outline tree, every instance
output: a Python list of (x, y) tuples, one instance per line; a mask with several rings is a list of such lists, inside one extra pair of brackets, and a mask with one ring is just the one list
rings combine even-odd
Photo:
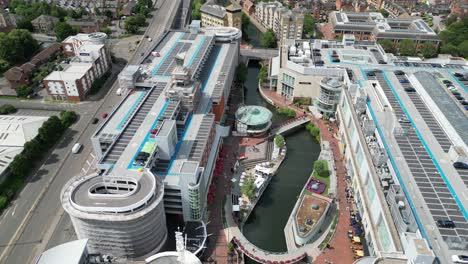
[(389, 39), (382, 39), (377, 42), (382, 46), (382, 47), (385, 51), (385, 52), (389, 53), (393, 52), (393, 41)]
[(0, 33), (0, 58), (6, 61), (12, 65), (17, 63), (22, 62), (29, 58), (35, 53), (39, 46), (36, 40), (34, 39), (29, 31), (22, 29), (15, 29), (8, 33)]
[(200, 20), (201, 16), (201, 14), (200, 9), (202, 5), (205, 1), (203, 0), (195, 0), (192, 5), (192, 12), (191, 14), (192, 20)]
[(248, 28), (251, 22), (250, 21), (250, 17), (243, 12), (241, 14), (241, 22), (242, 38), (245, 42), (249, 42), (248, 32)]
[(240, 63), (237, 67), (236, 72), (236, 82), (244, 84), (247, 79), (247, 71), (248, 71), (247, 67), (244, 63)]
[(458, 52), (459, 55), (465, 57), (463, 58), (468, 58), (468, 40), (464, 40), (463, 42), (459, 44), (457, 48)]
[(30, 170), (31, 166), (30, 162), (26, 156), (20, 153), (21, 154), (16, 155), (15, 157), (9, 165), (10, 172), (15, 176), (18, 177), (22, 178), (26, 177)]
[(110, 28), (108, 27), (104, 27), (106, 28), (101, 28), (100, 31), (107, 34), (109, 36), (111, 36), (112, 32)]
[(45, 144), (49, 146), (53, 145), (56, 141), (60, 137), (64, 130), (64, 128), (60, 119), (56, 116), (52, 116), (47, 120), (45, 121), (39, 130), (39, 134), (38, 132), (39, 137)]
[(444, 54), (450, 54), (454, 56), (458, 56), (458, 50), (457, 46), (454, 45), (450, 43), (449, 44), (443, 45), (441, 48), (441, 53)]
[(33, 32), (33, 28), (32, 24), (30, 20), (22, 19), (17, 22), (17, 28), (19, 29), (23, 29), (27, 30), (31, 32)]
[(315, 29), (316, 24), (317, 22), (315, 18), (313, 17), (308, 13), (304, 15), (303, 30), (306, 36), (309, 37), (313, 36)]
[(11, 66), (9, 62), (3, 59), (0, 59), (0, 73), (3, 73), (8, 70)]
[(389, 15), (389, 12), (388, 11), (384, 9), (381, 9), (377, 11), (380, 12), (386, 19)]
[(250, 199), (254, 198), (257, 188), (255, 184), (254, 177), (251, 175), (249, 175), (241, 187), (241, 193), (246, 196)]
[(422, 55), (426, 58), (432, 58), (436, 56), (437, 56), (437, 51), (435, 47), (432, 43), (428, 42), (425, 43), (420, 46), (420, 51)]
[(264, 63), (261, 68), (259, 72), (258, 77), (260, 83), (263, 83), (268, 76), (268, 64)]
[(401, 41), (399, 45), (399, 51), (402, 56), (414, 56), (415, 54), (415, 50), (416, 46), (414, 41), (409, 39), (405, 39)]
[(70, 126), (77, 121), (78, 117), (76, 113), (77, 112), (71, 111), (62, 111), (60, 114), (60, 118), (63, 126), (64, 128)]
[(134, 33), (138, 32), (140, 26), (139, 23), (138, 19), (134, 16), (130, 17), (127, 17), (125, 20), (125, 27), (126, 31), (133, 34)]
[(322, 177), (328, 177), (329, 175), (328, 165), (327, 161), (323, 160), (317, 160), (314, 164), (314, 170), (316, 174)]
[(274, 140), (275, 144), (278, 148), (281, 148), (285, 146), (285, 141), (283, 136), (282, 135), (279, 135), (275, 136)]
[(261, 46), (264, 48), (276, 48), (276, 40), (275, 35), (272, 29), (270, 29), (262, 35), (261, 40)]
[(457, 21), (458, 19), (459, 18), (455, 15), (452, 15), (448, 16), (445, 22), (445, 24), (447, 27), (451, 25)]
[(25, 98), (33, 92), (33, 89), (31, 87), (24, 85), (20, 85), (15, 88), (18, 97)]
[(0, 106), (0, 114), (2, 115), (6, 115), (12, 113), (14, 113), (18, 110), (15, 107), (9, 104), (5, 104), (5, 105)]
[(22, 154), (30, 160), (33, 160), (38, 158), (41, 157), (45, 147), (38, 139), (35, 138), (29, 141), (24, 144), (24, 148), (22, 152)]
[(77, 34), (77, 30), (75, 30), (72, 26), (65, 22), (59, 22), (55, 27), (55, 29), (54, 29), (56, 37), (58, 41), (62, 41), (68, 37), (69, 36)]

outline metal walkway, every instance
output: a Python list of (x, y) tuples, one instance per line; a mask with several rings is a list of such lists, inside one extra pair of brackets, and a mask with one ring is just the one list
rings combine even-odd
[(286, 132), (299, 126), (301, 126), (309, 122), (310, 122), (310, 118), (306, 116), (301, 116), (294, 119), (288, 120), (285, 122), (284, 122), (277, 127), (273, 129), (271, 134), (278, 135)]

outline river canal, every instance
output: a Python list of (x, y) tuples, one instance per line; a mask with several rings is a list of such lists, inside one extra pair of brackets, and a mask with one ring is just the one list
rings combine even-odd
[[(318, 157), (320, 150), (320, 146), (308, 133), (305, 128), (286, 136), (287, 152), (287, 157), (274, 177), (250, 216), (243, 228), (243, 233), (247, 239), (262, 249), (275, 252), (283, 252), (287, 250), (283, 231), (290, 213), (302, 188), (312, 171), (313, 163)], [(257, 61), (251, 61), (248, 66), (248, 75), (246, 83), (245, 98), (245, 105), (261, 105), (267, 107), (273, 112), (273, 124), (286, 120), (277, 114), (274, 107), (270, 105), (262, 98), (257, 89), (258, 75), (260, 67)], [(248, 259), (246, 262), (248, 264), (257, 262)]]

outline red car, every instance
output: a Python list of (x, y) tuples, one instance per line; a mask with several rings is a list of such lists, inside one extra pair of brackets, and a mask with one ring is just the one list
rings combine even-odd
[(100, 116), (104, 119), (107, 118), (108, 114), (106, 113), (104, 113)]

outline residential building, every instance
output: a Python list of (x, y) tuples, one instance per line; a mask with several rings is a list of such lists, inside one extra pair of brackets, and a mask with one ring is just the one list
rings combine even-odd
[(276, 1), (274, 2), (262, 2), (258, 3), (255, 7), (255, 18), (264, 26), (268, 29), (272, 29), (276, 36), (279, 41), (290, 38), (293, 39), (301, 39), (303, 30), (304, 16), (299, 9), (290, 10), (282, 5), (280, 2)]
[(234, 3), (225, 8), (219, 5), (215, 5), (213, 1), (208, 1), (204, 3), (200, 9), (201, 15), (201, 23), (203, 27), (220, 27), (224, 26), (229, 27), (234, 27), (241, 30), (241, 8), (238, 4)]
[(279, 41), (286, 39), (301, 39), (303, 33), (304, 15), (301, 13), (294, 10), (282, 10), (280, 16), (280, 22), (279, 24), (280, 28), (275, 32), (277, 37)]
[(55, 27), (58, 22), (59, 24), (59, 19), (55, 17), (47, 15), (40, 15), (40, 16), (31, 21), (31, 23), (35, 32), (44, 33), (49, 33), (53, 32)]
[[(459, 65), (444, 59), (435, 59), (410, 63), (385, 53), (375, 41), (353, 40), (346, 35), (342, 41), (322, 40), (287, 40), (280, 49), (280, 56), (271, 61), (270, 73), (272, 81), (271, 87), (286, 99), (302, 96), (309, 94), (315, 102), (311, 108), (313, 115), (327, 114), (320, 105), (324, 101), (321, 97), (324, 89), (328, 96), (331, 89), (322, 85), (317, 77), (336, 78), (342, 86), (335, 112), (333, 116), (338, 126), (339, 148), (343, 155), (347, 177), (351, 186), (348, 196), (354, 201), (363, 229), (362, 234), (371, 257), (377, 259), (398, 259), (400, 263), (434, 263), (437, 258), (440, 263), (451, 263), (451, 256), (468, 250), (468, 225), (467, 200), (462, 198), (467, 191), (468, 173), (462, 167), (468, 165), (467, 149), (468, 137), (466, 116), (459, 100), (451, 94), (450, 89), (456, 89), (462, 98), (468, 96), (463, 85), (454, 74), (465, 72), (466, 61), (461, 60)], [(438, 220), (451, 220), (455, 224), (452, 228), (439, 224)], [(448, 80), (455, 88), (446, 88)]]
[(359, 40), (372, 40), (376, 41), (384, 39), (389, 39), (393, 41), (395, 47), (398, 47), (400, 41), (407, 39), (415, 41), (417, 50), (421, 44), (428, 42), (433, 44), (436, 50), (441, 42), (437, 34), (428, 26), (426, 22), (421, 19), (403, 18), (385, 18), (379, 13), (375, 13), (331, 12), (329, 18), (334, 38), (341, 38), (345, 34), (352, 34)]
[(346, 12), (352, 12), (354, 11), (353, 0), (336, 0), (336, 10)]
[(251, 0), (245, 0), (242, 4), (242, 9), (250, 16), (255, 14), (255, 5), (253, 1)]
[[(240, 37), (239, 30), (234, 28), (220, 29), (209, 28), (203, 32), (198, 32), (193, 24), (190, 32), (180, 31), (168, 31), (158, 40), (150, 53), (143, 59), (141, 64), (127, 66), (118, 77), (122, 98), (90, 139), (96, 156), (98, 172), (75, 176), (64, 186), (61, 197), (62, 205), (70, 215), (78, 238), (89, 238), (88, 250), (116, 256), (141, 257), (151, 255), (159, 251), (166, 237), (165, 214), (175, 214), (187, 222), (206, 220), (207, 196), (219, 150), (224, 137), (229, 134), (229, 127), (222, 126), (215, 120), (222, 120), (237, 63)], [(228, 41), (227, 34), (232, 34), (238, 38)], [(215, 107), (222, 110), (214, 111)]]
[(48, 118), (49, 117), (33, 116), (22, 116), (0, 115), (0, 133), (2, 136), (0, 139), (0, 183), (3, 182), (9, 173), (8, 168), (9, 165), (13, 160), (16, 155), (22, 152), (24, 148), (24, 144), (36, 137), (39, 129)]
[(455, 15), (462, 18), (468, 16), (468, 1), (464, 0), (457, 0), (452, 2), (450, 6), (451, 10), (451, 14)]
[(80, 33), (85, 33), (87, 34), (95, 32), (99, 32), (102, 28), (107, 26), (108, 22), (108, 18), (104, 16), (83, 16), (83, 17), (79, 19), (75, 19), (71, 18), (67, 20), (67, 23), (74, 27), (78, 28)]
[[(21, 20), (21, 17), (11, 13), (4, 10), (1, 10), (0, 13), (0, 32), (8, 32), (13, 29), (16, 28), (17, 22)], [(1, 2), (0, 5), (1, 7)]]
[(53, 100), (82, 101), (89, 92), (94, 81), (108, 72), (111, 66), (111, 61), (109, 53), (106, 47), (106, 33), (94, 33), (92, 34), (79, 34), (75, 36), (70, 36), (62, 42), (64, 53), (68, 56), (72, 57), (68, 63), (62, 64), (63, 70), (51, 72), (43, 81), (45, 87)]
[(55, 43), (41, 51), (37, 54), (28, 62), (20, 66), (16, 66), (11, 68), (3, 74), (10, 88), (14, 90), (19, 85), (28, 85), (32, 82), (31, 78), (34, 72), (42, 65), (58, 54), (61, 50), (60, 44)]

